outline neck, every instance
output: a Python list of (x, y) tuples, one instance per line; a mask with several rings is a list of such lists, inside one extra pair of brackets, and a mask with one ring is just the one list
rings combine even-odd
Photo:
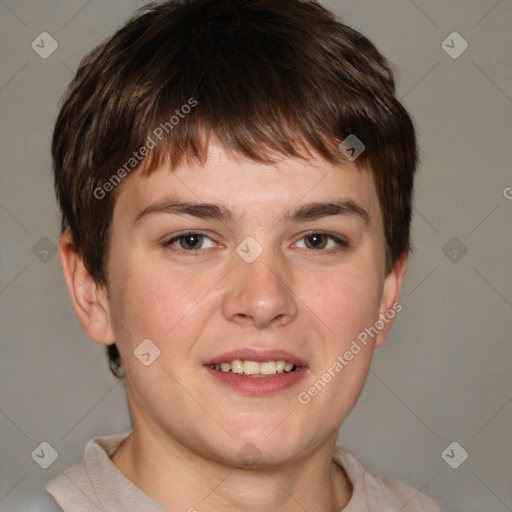
[[(240, 468), (220, 460), (216, 455), (193, 445), (190, 441), (164, 431), (144, 409), (133, 406), (134, 399), (128, 401), (133, 431), (121, 444), (111, 458), (115, 466), (131, 481), (149, 497), (169, 510), (176, 510), (208, 512), (243, 510), (247, 512), (259, 512), (263, 510), (277, 510), (284, 512), (303, 510), (310, 512), (340, 512), (349, 503), (352, 493), (352, 486), (343, 469), (332, 460), (338, 432), (333, 432), (330, 437), (302, 457), (288, 463), (259, 468)], [(131, 389), (127, 384), (127, 395), (131, 396)]]
[(169, 510), (199, 510), (203, 512), (242, 510), (249, 512), (265, 510), (278, 510), (282, 512), (296, 511), (300, 509), (312, 512), (339, 512), (349, 503), (352, 491), (351, 485), (343, 469), (331, 460), (335, 441), (327, 444), (299, 461), (283, 466), (265, 469), (252, 469), (236, 468), (203, 456), (165, 436), (149, 431), (142, 435), (135, 425), (133, 431), (112, 456), (112, 461), (119, 470), (148, 496)]

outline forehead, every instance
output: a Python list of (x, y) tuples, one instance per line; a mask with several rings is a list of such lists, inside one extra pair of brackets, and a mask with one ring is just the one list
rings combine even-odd
[(225, 205), (233, 215), (233, 220), (241, 222), (249, 216), (279, 215), (284, 210), (301, 204), (317, 202), (350, 201), (367, 211), (370, 218), (377, 220), (382, 217), (371, 171), (367, 168), (359, 168), (352, 162), (335, 165), (316, 156), (307, 159), (282, 157), (272, 164), (265, 164), (234, 155), (219, 144), (212, 143), (209, 148), (208, 157), (204, 165), (183, 163), (173, 171), (164, 164), (148, 175), (137, 172), (125, 179), (115, 206), (115, 212), (132, 217), (152, 205), (166, 201), (170, 198), (197, 203), (212, 203)]

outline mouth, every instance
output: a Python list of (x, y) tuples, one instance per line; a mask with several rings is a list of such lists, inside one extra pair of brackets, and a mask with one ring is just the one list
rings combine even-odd
[(236, 374), (255, 377), (263, 377), (272, 375), (288, 373), (294, 371), (298, 371), (300, 367), (291, 362), (283, 360), (273, 360), (261, 362), (248, 360), (235, 359), (229, 362), (223, 362), (219, 364), (210, 364), (208, 368), (225, 373), (230, 372)]
[(290, 388), (297, 384), (307, 373), (308, 367), (305, 361), (287, 352), (275, 350), (271, 351), (260, 351), (247, 349), (226, 353), (206, 362), (204, 366), (215, 380), (234, 389), (239, 392), (251, 395), (271, 395)]

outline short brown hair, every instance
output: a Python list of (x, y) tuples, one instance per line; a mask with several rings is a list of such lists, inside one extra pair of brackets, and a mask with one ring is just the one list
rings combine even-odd
[[(418, 158), (414, 127), (410, 117), (395, 95), (394, 76), (387, 61), (364, 35), (337, 20), (334, 15), (313, 0), (180, 0), (149, 4), (105, 42), (84, 57), (66, 93), (53, 135), (52, 150), (56, 192), (62, 214), (62, 231), (69, 229), (86, 267), (98, 284), (108, 285), (106, 263), (113, 210), (122, 179), (132, 170), (149, 173), (166, 161), (172, 170), (185, 161), (206, 162), (209, 137), (214, 136), (227, 148), (252, 160), (271, 163), (273, 154), (304, 158), (316, 153), (334, 164), (347, 160), (337, 145), (352, 133), (366, 145), (356, 162), (361, 167), (369, 163), (383, 214), (386, 245), (386, 274), (403, 254), (409, 252), (413, 180)], [(120, 377), (121, 363), (116, 345), (108, 346), (110, 369)]]

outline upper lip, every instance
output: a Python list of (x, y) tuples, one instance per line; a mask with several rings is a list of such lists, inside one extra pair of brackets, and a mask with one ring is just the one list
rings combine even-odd
[(206, 366), (215, 364), (215, 365), (236, 360), (245, 360), (257, 362), (262, 362), (282, 360), (300, 367), (306, 367), (307, 365), (306, 361), (299, 357), (283, 350), (259, 350), (246, 348), (227, 352), (212, 358), (204, 363)]

